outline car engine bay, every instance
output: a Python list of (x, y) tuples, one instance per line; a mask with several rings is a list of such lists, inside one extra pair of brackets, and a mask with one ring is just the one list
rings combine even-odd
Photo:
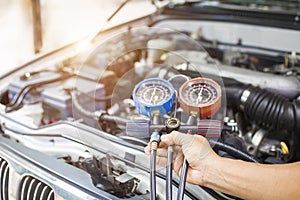
[[(1, 186), (9, 189), (7, 193), (1, 191), (2, 199), (18, 194), (20, 199), (34, 199), (28, 187), (38, 187), (34, 180), (42, 181), (48, 191), (46, 199), (70, 199), (78, 197), (80, 199), (150, 199), (150, 186), (149, 182), (151, 174), (149, 156), (144, 153), (144, 148), (153, 138), (152, 133), (168, 134), (171, 130), (188, 131), (205, 136), (215, 151), (221, 156), (253, 162), (272, 164), (283, 164), (300, 160), (300, 138), (298, 133), (300, 129), (300, 82), (299, 78), (300, 68), (299, 49), (289, 46), (289, 42), (268, 40), (269, 34), (280, 35), (290, 41), (300, 36), (299, 31), (227, 22), (225, 23), (187, 19), (175, 19), (166, 17), (152, 22), (151, 26), (124, 26), (123, 30), (113, 29), (100, 34), (92, 48), (74, 51), (72, 56), (63, 55), (41, 59), (26, 66), (20, 71), (5, 77), (6, 85), (1, 88), (0, 120), (1, 144), (0, 158), (10, 169), (10, 185), (3, 177), (6, 172), (2, 171)], [(234, 197), (187, 183), (184, 194), (186, 199), (234, 199)], [(166, 174), (165, 167), (156, 166), (157, 199), (164, 199)], [(183, 103), (188, 100), (213, 104), (201, 111), (194, 124), (189, 124), (190, 112), (195, 111), (188, 103)], [(172, 181), (173, 197), (178, 193), (179, 178), (174, 172)], [(158, 108), (154, 106), (166, 100), (168, 104)], [(12, 187), (14, 178), (21, 186)], [(167, 123), (179, 125), (170, 130)], [(26, 185), (26, 181), (32, 182), (30, 186)], [(197, 85), (191, 81), (200, 81)], [(226, 33), (221, 30), (232, 30)], [(250, 34), (251, 30), (258, 32)], [(158, 110), (158, 115), (152, 114)], [(213, 35), (212, 31), (220, 34)]]

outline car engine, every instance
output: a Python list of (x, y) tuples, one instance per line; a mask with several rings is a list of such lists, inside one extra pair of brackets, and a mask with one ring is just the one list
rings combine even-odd
[[(299, 31), (227, 22), (208, 21), (171, 17), (167, 12), (155, 19), (151, 18), (151, 25), (147, 26), (148, 18), (105, 31), (97, 36), (92, 44), (77, 43), (65, 49), (53, 53), (28, 64), (3, 78), (1, 88), (0, 123), (0, 147), (1, 199), (150, 199), (151, 188), (150, 184), (151, 168), (148, 155), (144, 154), (144, 148), (153, 138), (152, 133), (167, 134), (172, 130), (187, 131), (205, 136), (218, 154), (225, 157), (259, 163), (278, 164), (298, 161), (300, 157), (299, 145), (300, 109), (299, 53), (293, 43), (280, 41), (274, 44), (274, 40), (268, 38), (271, 33), (275, 39), (278, 35), (291, 40), (300, 36)], [(184, 193), (186, 199), (229, 199), (236, 198), (203, 187), (187, 184)], [(157, 199), (164, 199), (166, 174), (165, 167), (156, 166)], [(208, 105), (196, 117), (196, 123), (192, 125), (188, 123), (190, 113), (195, 110), (187, 100)], [(175, 197), (178, 191), (179, 178), (174, 172), (171, 187)], [(158, 102), (168, 100), (167, 104), (158, 108)], [(179, 125), (169, 130), (168, 122), (172, 128), (174, 123)], [(196, 84), (191, 81), (204, 81)], [(257, 33), (249, 34), (252, 29)]]

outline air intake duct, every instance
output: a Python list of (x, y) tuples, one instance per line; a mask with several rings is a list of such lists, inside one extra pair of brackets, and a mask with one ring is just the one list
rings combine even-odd
[(267, 128), (273, 128), (277, 130), (300, 131), (300, 106), (299, 102), (295, 101), (292, 102), (284, 97), (274, 94), (263, 89), (256, 87), (250, 86), (242, 92), (239, 99), (240, 103), (240, 107), (246, 115), (248, 119), (261, 126)]

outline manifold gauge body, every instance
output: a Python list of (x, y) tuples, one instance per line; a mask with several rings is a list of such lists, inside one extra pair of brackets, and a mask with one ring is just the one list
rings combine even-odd
[(150, 78), (142, 81), (136, 85), (133, 91), (133, 98), (137, 111), (141, 114), (150, 117), (152, 116), (154, 111), (158, 113), (159, 111), (160, 116), (161, 116), (169, 112), (172, 108), (173, 103), (175, 98), (175, 91), (172, 85), (167, 81), (163, 79), (159, 78)]
[(199, 77), (200, 78), (195, 78), (187, 81), (181, 86), (179, 90), (180, 104), (181, 108), (189, 115), (192, 111), (197, 112), (200, 118), (204, 118), (212, 115), (216, 113), (221, 106), (221, 89), (220, 85), (211, 79)]

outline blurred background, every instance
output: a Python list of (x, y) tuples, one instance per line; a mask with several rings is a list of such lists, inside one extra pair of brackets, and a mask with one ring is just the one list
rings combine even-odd
[[(83, 38), (100, 30), (104, 25), (107, 19), (125, 0), (111, 0), (107, 1), (101, 0), (14, 0), (0, 0), (0, 25), (1, 29), (0, 34), (0, 75), (29, 61), (48, 52)], [(109, 24), (108, 27), (140, 17), (147, 15), (155, 10), (150, 0), (131, 0), (122, 8)]]

